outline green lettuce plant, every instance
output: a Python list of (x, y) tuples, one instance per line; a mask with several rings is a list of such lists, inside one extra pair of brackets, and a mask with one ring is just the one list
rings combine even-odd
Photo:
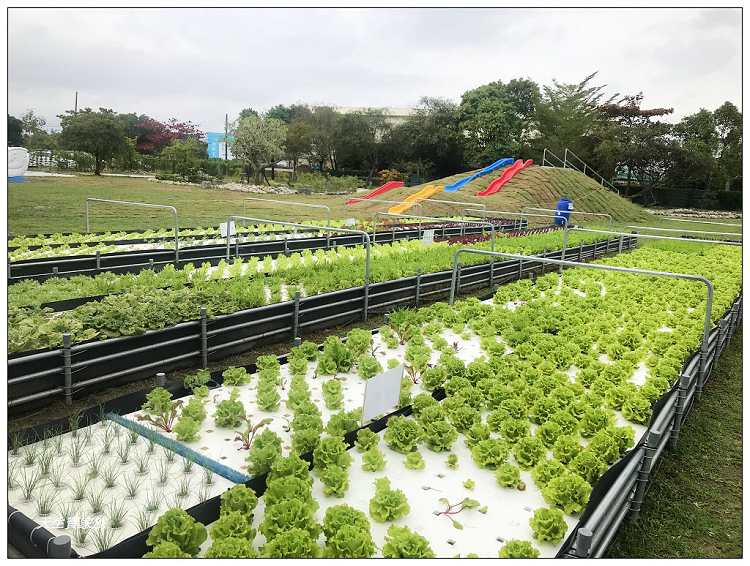
[(146, 395), (146, 400), (141, 407), (141, 410), (146, 413), (153, 416), (157, 416), (169, 411), (171, 409), (172, 393), (161, 387), (156, 387)]
[(263, 557), (268, 558), (317, 558), (321, 556), (322, 551), (315, 539), (307, 530), (299, 528), (291, 528), (280, 533), (264, 545), (261, 552)]
[(272, 540), (278, 536), (290, 530), (297, 529), (303, 530), (316, 540), (320, 532), (320, 527), (314, 517), (315, 510), (309, 502), (291, 498), (283, 500), (267, 508), (260, 526), (260, 530), (267, 540)]
[(523, 437), (515, 444), (513, 449), (515, 458), (521, 468), (525, 469), (529, 469), (535, 466), (544, 456), (546, 452), (544, 444), (537, 437)]
[(421, 426), (413, 419), (401, 416), (389, 418), (386, 426), (386, 430), (384, 434), (384, 441), (390, 448), (398, 452), (405, 454), (415, 450), (424, 433)]
[(536, 484), (540, 489), (544, 488), (550, 481), (550, 480), (563, 474), (567, 471), (565, 466), (559, 461), (554, 459), (550, 460), (544, 459), (537, 464), (531, 472), (532, 478)]
[(501, 548), (498, 554), (499, 558), (521, 559), (538, 558), (540, 554), (539, 550), (534, 547), (529, 541), (521, 540), (508, 540)]
[(356, 438), (355, 445), (358, 451), (362, 453), (368, 451), (372, 448), (377, 446), (379, 440), (379, 436), (369, 428), (363, 428), (358, 431)]
[(329, 379), (322, 384), (322, 391), (323, 397), (326, 407), (330, 410), (338, 410), (342, 408), (343, 404), (343, 389), (342, 384), (339, 380), (333, 379)]
[(362, 469), (369, 472), (376, 472), (381, 471), (385, 468), (386, 462), (384, 456), (377, 446), (374, 446), (362, 454)]
[(534, 513), (529, 522), (533, 532), (533, 537), (542, 542), (548, 542), (556, 544), (563, 540), (568, 528), (563, 514), (559, 509), (539, 508)]
[(372, 344), (372, 334), (368, 330), (362, 329), (353, 329), (347, 334), (346, 345), (355, 357), (359, 357), (370, 349)]
[(361, 409), (356, 409), (351, 411), (341, 411), (332, 415), (326, 425), (325, 431), (332, 436), (342, 436), (351, 431), (356, 430), (359, 426), (361, 415)]
[(346, 445), (340, 437), (326, 436), (321, 438), (318, 444), (313, 451), (313, 457), (314, 469), (319, 471), (330, 466), (337, 466), (344, 469), (348, 469), (352, 461), (352, 457), (349, 453)]
[(253, 513), (258, 503), (258, 498), (252, 489), (243, 485), (237, 485), (222, 493), (220, 500), (220, 514), (235, 512), (240, 512), (243, 516), (252, 518)]
[(363, 354), (358, 359), (357, 368), (359, 376), (363, 379), (367, 380), (377, 375), (383, 371), (382, 366), (375, 357), (369, 354)]
[(184, 551), (175, 543), (168, 541), (162, 541), (155, 546), (152, 550), (143, 555), (144, 558), (191, 558), (190, 554)]
[(478, 466), (484, 468), (495, 469), (503, 463), (504, 463), (509, 453), (508, 445), (504, 441), (497, 439), (486, 439), (478, 442), (471, 450), (472, 458)]
[(574, 435), (561, 435), (556, 440), (552, 447), (552, 452), (555, 458), (564, 464), (568, 463), (583, 449)]
[(269, 471), (275, 460), (281, 456), (281, 440), (278, 435), (269, 429), (265, 429), (261, 433), (257, 435), (248, 453), (247, 459), (248, 465), (248, 471), (255, 476), (263, 474)]
[(378, 522), (394, 521), (403, 517), (409, 513), (410, 509), (408, 502), (404, 493), (400, 490), (393, 490), (390, 486), (390, 481), (386, 478), (380, 478), (375, 481), (375, 495), (370, 499), (369, 506), (369, 513)]
[(632, 394), (622, 403), (622, 414), (629, 421), (640, 424), (647, 424), (651, 417), (652, 409), (650, 401), (645, 397), (639, 394)]
[(325, 495), (330, 496), (343, 497), (349, 486), (349, 479), (347, 469), (334, 465), (330, 465), (319, 471), (319, 476), (323, 486), (323, 491)]
[(578, 475), (571, 472), (568, 472), (551, 479), (542, 490), (542, 494), (545, 500), (550, 504), (560, 508), (567, 514), (571, 515), (579, 513), (587, 503), (591, 490), (590, 484), (584, 479)]
[(525, 483), (521, 481), (520, 471), (519, 468), (509, 463), (505, 463), (498, 466), (495, 475), (498, 484), (504, 487), (515, 488), (521, 490), (525, 489)]
[(206, 552), (205, 557), (218, 559), (225, 558), (257, 558), (257, 553), (250, 542), (246, 538), (230, 537), (212, 540), (212, 545)]
[(359, 530), (370, 532), (370, 523), (365, 514), (361, 511), (346, 504), (339, 504), (326, 509), (322, 527), (326, 539), (330, 539), (344, 526), (352, 526)]
[(181, 417), (189, 417), (200, 424), (205, 420), (206, 414), (206, 410), (203, 402), (198, 397), (192, 397), (185, 406), (184, 405), (180, 414)]
[(252, 525), (252, 516), (247, 516), (238, 511), (229, 511), (221, 514), (218, 520), (214, 522), (210, 529), (210, 533), (213, 541), (219, 540), (225, 538), (242, 538), (251, 543), (254, 539), (256, 532)]
[(580, 434), (585, 438), (589, 438), (601, 430), (606, 428), (614, 423), (614, 417), (611, 411), (603, 408), (591, 408), (585, 413), (580, 422)]
[(382, 553), (384, 558), (434, 558), (435, 555), (426, 539), (420, 535), (412, 531), (407, 527), (400, 527), (395, 525), (391, 525), (388, 530), (385, 538)]
[(251, 378), (244, 367), (228, 367), (222, 374), (224, 386), (239, 386), (248, 384)]
[(200, 546), (206, 540), (207, 535), (205, 527), (183, 510), (174, 508), (163, 513), (150, 532), (146, 541), (147, 545), (155, 547), (165, 542), (173, 543), (183, 552), (191, 556), (197, 556)]
[(524, 419), (516, 419), (508, 418), (501, 423), (499, 432), (503, 438), (509, 443), (514, 444), (523, 438), (529, 435), (530, 426), (528, 421)]
[(200, 436), (201, 425), (189, 416), (181, 416), (173, 428), (173, 431), (176, 435), (177, 440), (184, 442), (187, 442), (195, 440)]
[(435, 452), (441, 452), (450, 450), (452, 446), (458, 438), (458, 433), (454, 426), (447, 421), (442, 419), (428, 421), (423, 424), (423, 437), (426, 444), (429, 449)]
[(194, 391), (197, 387), (206, 386), (211, 380), (211, 376), (210, 372), (206, 369), (201, 369), (194, 374), (190, 374), (184, 378), (183, 383), (185, 388)]
[(267, 477), (266, 481), (268, 485), (275, 480), (284, 477), (295, 477), (305, 482), (309, 485), (312, 485), (313, 480), (309, 470), (309, 465), (307, 461), (300, 458), (296, 453), (292, 453), (287, 456), (277, 458), (273, 463)]
[(485, 440), (490, 438), (491, 431), (488, 425), (480, 422), (471, 426), (468, 430), (464, 432), (465, 442), (468, 447), (471, 448), (476, 445), (479, 441)]
[(237, 428), (244, 420), (246, 416), (245, 409), (242, 403), (238, 400), (239, 392), (235, 389), (230, 392), (230, 398), (222, 401), (216, 406), (216, 410), (214, 414), (214, 420), (218, 426), (226, 428)]
[(585, 449), (573, 458), (568, 465), (568, 469), (582, 477), (588, 482), (592, 484), (596, 482), (607, 469), (607, 464), (600, 459), (592, 450)]
[(275, 385), (270, 383), (264, 382), (258, 386), (256, 401), (259, 408), (263, 411), (275, 411), (280, 406), (280, 396)]
[(425, 462), (418, 450), (407, 454), (404, 463), (405, 467), (412, 470), (421, 470), (425, 468)]
[(546, 421), (543, 425), (539, 426), (536, 432), (536, 437), (542, 442), (545, 447), (550, 448), (552, 447), (557, 439), (562, 433), (562, 429), (559, 424), (553, 421)]
[(313, 497), (311, 491), (311, 483), (301, 478), (294, 476), (283, 476), (268, 482), (266, 491), (264, 495), (265, 502), (267, 507), (271, 507), (285, 500), (294, 499), (301, 501), (308, 507), (313, 510), (318, 509), (318, 503)]

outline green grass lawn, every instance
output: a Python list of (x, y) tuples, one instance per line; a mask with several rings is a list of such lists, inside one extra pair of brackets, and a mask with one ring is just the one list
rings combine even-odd
[(655, 474), (638, 522), (624, 525), (609, 550), (609, 557), (628, 558), (742, 558), (742, 334), (738, 331), (718, 362), (701, 400), (694, 408), (682, 430), (677, 450), (668, 453)]
[[(28, 233), (85, 231), (85, 201), (87, 197), (93, 197), (171, 205), (177, 208), (181, 227), (217, 225), (226, 221), (229, 215), (243, 215), (243, 198), (256, 197), (329, 205), (334, 219), (360, 216), (368, 218), (372, 215), (345, 205), (346, 196), (306, 195), (261, 195), (225, 190), (211, 190), (193, 186), (169, 184), (132, 178), (80, 176), (73, 178), (52, 177), (46, 178), (27, 178), (24, 183), (8, 184), (8, 229), (13, 233)], [(101, 204), (93, 204), (91, 210), (91, 231), (169, 227), (172, 221), (168, 211)], [(247, 201), (247, 212), (276, 219), (325, 219), (325, 210), (319, 209), (276, 205)]]

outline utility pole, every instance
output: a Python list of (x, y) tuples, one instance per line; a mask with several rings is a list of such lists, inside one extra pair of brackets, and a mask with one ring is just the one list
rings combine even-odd
[(78, 91), (77, 90), (75, 93), (75, 98), (74, 113), (77, 114), (78, 93)]
[(225, 161), (229, 160), (228, 159), (228, 114), (229, 113), (225, 114), (225, 137), (224, 141), (225, 149)]

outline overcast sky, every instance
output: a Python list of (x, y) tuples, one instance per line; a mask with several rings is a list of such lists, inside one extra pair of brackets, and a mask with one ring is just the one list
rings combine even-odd
[(75, 90), (79, 91), (79, 107), (109, 107), (119, 112), (144, 113), (163, 120), (173, 117), (198, 123), (205, 131), (222, 131), (225, 111), (233, 118), (243, 107), (266, 109), (273, 105), (301, 102), (351, 106), (413, 106), (421, 96), (441, 96), (459, 101), (462, 92), (490, 81), (525, 77), (546, 85), (554, 78), (562, 82), (576, 82), (598, 69), (598, 84), (607, 84), (608, 92), (645, 93), (645, 107), (674, 106), (676, 119), (704, 107), (714, 109), (726, 100), (741, 105), (741, 11), (737, 9), (181, 9), (43, 9), (9, 9), (9, 112), (18, 116), (32, 108), (54, 127), (60, 125), (56, 115), (73, 107)]

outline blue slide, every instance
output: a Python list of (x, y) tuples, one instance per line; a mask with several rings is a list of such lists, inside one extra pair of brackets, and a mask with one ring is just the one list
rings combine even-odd
[(469, 176), (444, 187), (444, 191), (451, 193), (457, 191), (475, 179), (490, 173), (499, 168), (505, 167), (514, 163), (514, 158), (502, 158), (472, 175)]

